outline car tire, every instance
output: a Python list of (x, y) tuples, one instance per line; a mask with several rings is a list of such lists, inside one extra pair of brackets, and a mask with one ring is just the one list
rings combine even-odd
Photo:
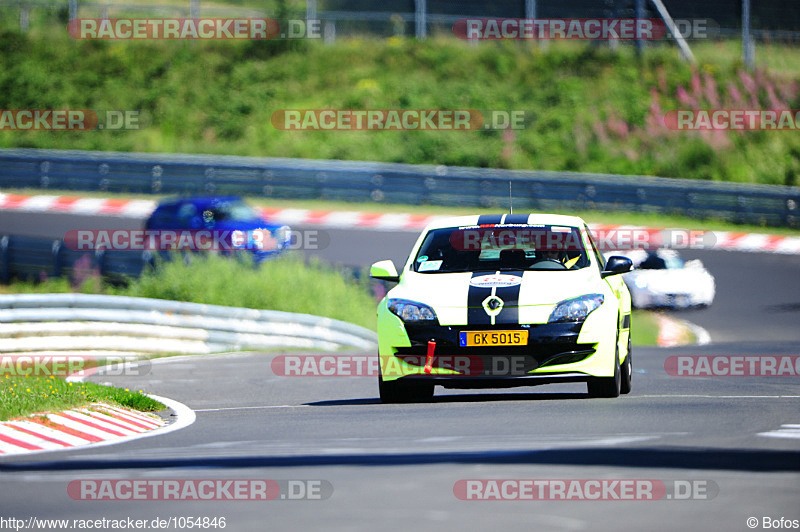
[(627, 351), (627, 355), (625, 361), (621, 366), (621, 373), (620, 394), (629, 394), (632, 388), (632, 359), (631, 340), (629, 335)]
[(409, 403), (428, 402), (432, 401), (434, 393), (434, 385), (430, 383), (409, 382), (400, 380), (390, 381), (384, 381), (379, 374), (378, 379), (380, 399), (382, 403)]
[(621, 369), (619, 359), (619, 349), (617, 340), (615, 352), (615, 364), (613, 377), (597, 377), (593, 378), (587, 382), (588, 393), (590, 397), (597, 398), (614, 398), (619, 397), (621, 390)]

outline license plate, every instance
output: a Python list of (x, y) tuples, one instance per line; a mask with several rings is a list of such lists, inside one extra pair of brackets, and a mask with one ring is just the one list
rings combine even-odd
[(528, 331), (524, 330), (518, 330), (514, 331), (465, 331), (460, 333), (460, 347), (509, 346), (527, 345), (528, 337)]

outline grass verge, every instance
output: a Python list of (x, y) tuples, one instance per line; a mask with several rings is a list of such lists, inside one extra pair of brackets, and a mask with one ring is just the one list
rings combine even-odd
[[(632, 344), (635, 346), (658, 346), (659, 329), (660, 331), (659, 322), (660, 315), (658, 311), (637, 310), (633, 310), (631, 318), (631, 332)], [(697, 340), (696, 335), (687, 327), (681, 326), (680, 336), (678, 340), (681, 345), (686, 344), (694, 344)]]
[(355, 279), (351, 270), (345, 272), (314, 258), (304, 262), (303, 257), (289, 252), (278, 258), (256, 265), (246, 256), (236, 259), (215, 255), (194, 254), (183, 257), (176, 255), (170, 260), (160, 261), (157, 268), (145, 271), (139, 278), (131, 279), (127, 286), (117, 286), (104, 282), (99, 276), (89, 276), (79, 285), (73, 285), (67, 278), (54, 278), (40, 282), (22, 281), (0, 286), (0, 293), (62, 293), (77, 292), (152, 298), (208, 304), (311, 314), (351, 322), (374, 330), (376, 325), (375, 299), (372, 281), (362, 272), (357, 272), (361, 279)]
[[(58, 19), (20, 34), (17, 22), (10, 16), (0, 27), (0, 109), (92, 109), (105, 121), (106, 110), (138, 111), (138, 129), (77, 131), (48, 135), (38, 131), (0, 131), (0, 145), (14, 147), (272, 156), (455, 165), (461, 166), (646, 175), (797, 186), (800, 178), (800, 138), (791, 131), (695, 131), (670, 129), (664, 119), (669, 111), (680, 109), (797, 109), (800, 104), (800, 86), (797, 82), (800, 48), (782, 44), (758, 45), (757, 71), (744, 70), (736, 42), (711, 41), (691, 44), (699, 62), (695, 67), (680, 60), (674, 46), (653, 44), (638, 56), (633, 46), (620, 46), (618, 50), (583, 42), (552, 42), (546, 51), (527, 42), (481, 42), (477, 47), (452, 37), (433, 36), (423, 42), (398, 36), (387, 39), (341, 39), (329, 46), (312, 40), (121, 42), (71, 39)], [(524, 129), (461, 131), (444, 130), (368, 131), (281, 129), (281, 109), (459, 109), (525, 111)], [(52, 72), (59, 72), (58, 83), (53, 83)]]
[(164, 405), (145, 395), (142, 390), (136, 391), (105, 386), (88, 382), (74, 383), (52, 376), (47, 377), (31, 376), (14, 376), (0, 374), (0, 421), (26, 416), (31, 414), (52, 411), (58, 411), (85, 406), (95, 402), (103, 402), (142, 411), (158, 411), (166, 409)]
[(633, 346), (656, 346), (659, 330), (657, 321), (655, 315), (651, 312), (643, 310), (633, 310), (631, 316), (631, 339)]
[(269, 260), (256, 267), (245, 257), (239, 260), (213, 255), (189, 255), (186, 260), (177, 259), (165, 262), (135, 280), (128, 287), (115, 291), (120, 295), (165, 299), (219, 305), (311, 314), (351, 322), (374, 330), (376, 323), (375, 300), (370, 291), (371, 280), (359, 281), (318, 260), (312, 259), (306, 262), (298, 255), (289, 253), (277, 259)]

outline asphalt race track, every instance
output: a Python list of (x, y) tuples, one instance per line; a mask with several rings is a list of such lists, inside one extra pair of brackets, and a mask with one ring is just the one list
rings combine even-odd
[[(717, 279), (717, 298), (712, 308), (675, 314), (707, 328), (713, 344), (666, 349), (635, 348), (633, 392), (616, 400), (587, 399), (584, 384), (568, 384), (480, 392), (437, 389), (434, 404), (380, 405), (374, 377), (277, 377), (269, 365), (276, 353), (252, 353), (161, 359), (140, 377), (92, 377), (98, 381), (139, 389), (180, 401), (196, 411), (197, 421), (183, 430), (118, 445), (0, 460), (1, 514), (22, 519), (144, 519), (180, 517), (226, 517), (226, 530), (507, 530), (544, 531), (595, 530), (759, 530), (779, 519), (800, 521), (800, 390), (798, 377), (675, 377), (665, 372), (665, 359), (675, 355), (743, 356), (800, 356), (800, 256), (686, 250), (684, 258), (701, 258)], [(239, 479), (276, 479), (284, 497), (269, 501), (188, 500), (74, 501), (66, 489), (71, 480)], [(606, 480), (649, 479), (667, 491), (656, 500), (459, 500), (454, 489), (469, 479)], [(417, 235), (359, 230), (327, 230), (330, 246), (310, 252), (335, 262), (362, 266), (386, 257), (401, 262)], [(111, 218), (0, 212), (0, 232), (57, 237), (67, 228), (140, 227), (141, 221)], [(321, 499), (293, 500), (287, 481), (309, 481), (323, 487)]]

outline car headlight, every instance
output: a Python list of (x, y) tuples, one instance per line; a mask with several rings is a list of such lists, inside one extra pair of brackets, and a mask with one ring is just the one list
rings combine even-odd
[(601, 294), (589, 294), (583, 296), (563, 301), (558, 304), (548, 319), (548, 323), (561, 322), (575, 322), (584, 320), (593, 311), (600, 307), (604, 301), (604, 296)]
[(392, 298), (388, 302), (388, 309), (393, 313), (399, 317), (405, 322), (432, 321), (437, 319), (435, 313), (432, 308), (424, 304), (408, 300)]
[(647, 279), (642, 277), (638, 277), (637, 279), (636, 277), (635, 283), (636, 287), (643, 289), (647, 288), (648, 286), (648, 281)]
[(291, 241), (291, 230), (288, 226), (284, 225), (275, 230), (274, 235), (278, 243), (278, 247), (282, 249), (288, 247)]

